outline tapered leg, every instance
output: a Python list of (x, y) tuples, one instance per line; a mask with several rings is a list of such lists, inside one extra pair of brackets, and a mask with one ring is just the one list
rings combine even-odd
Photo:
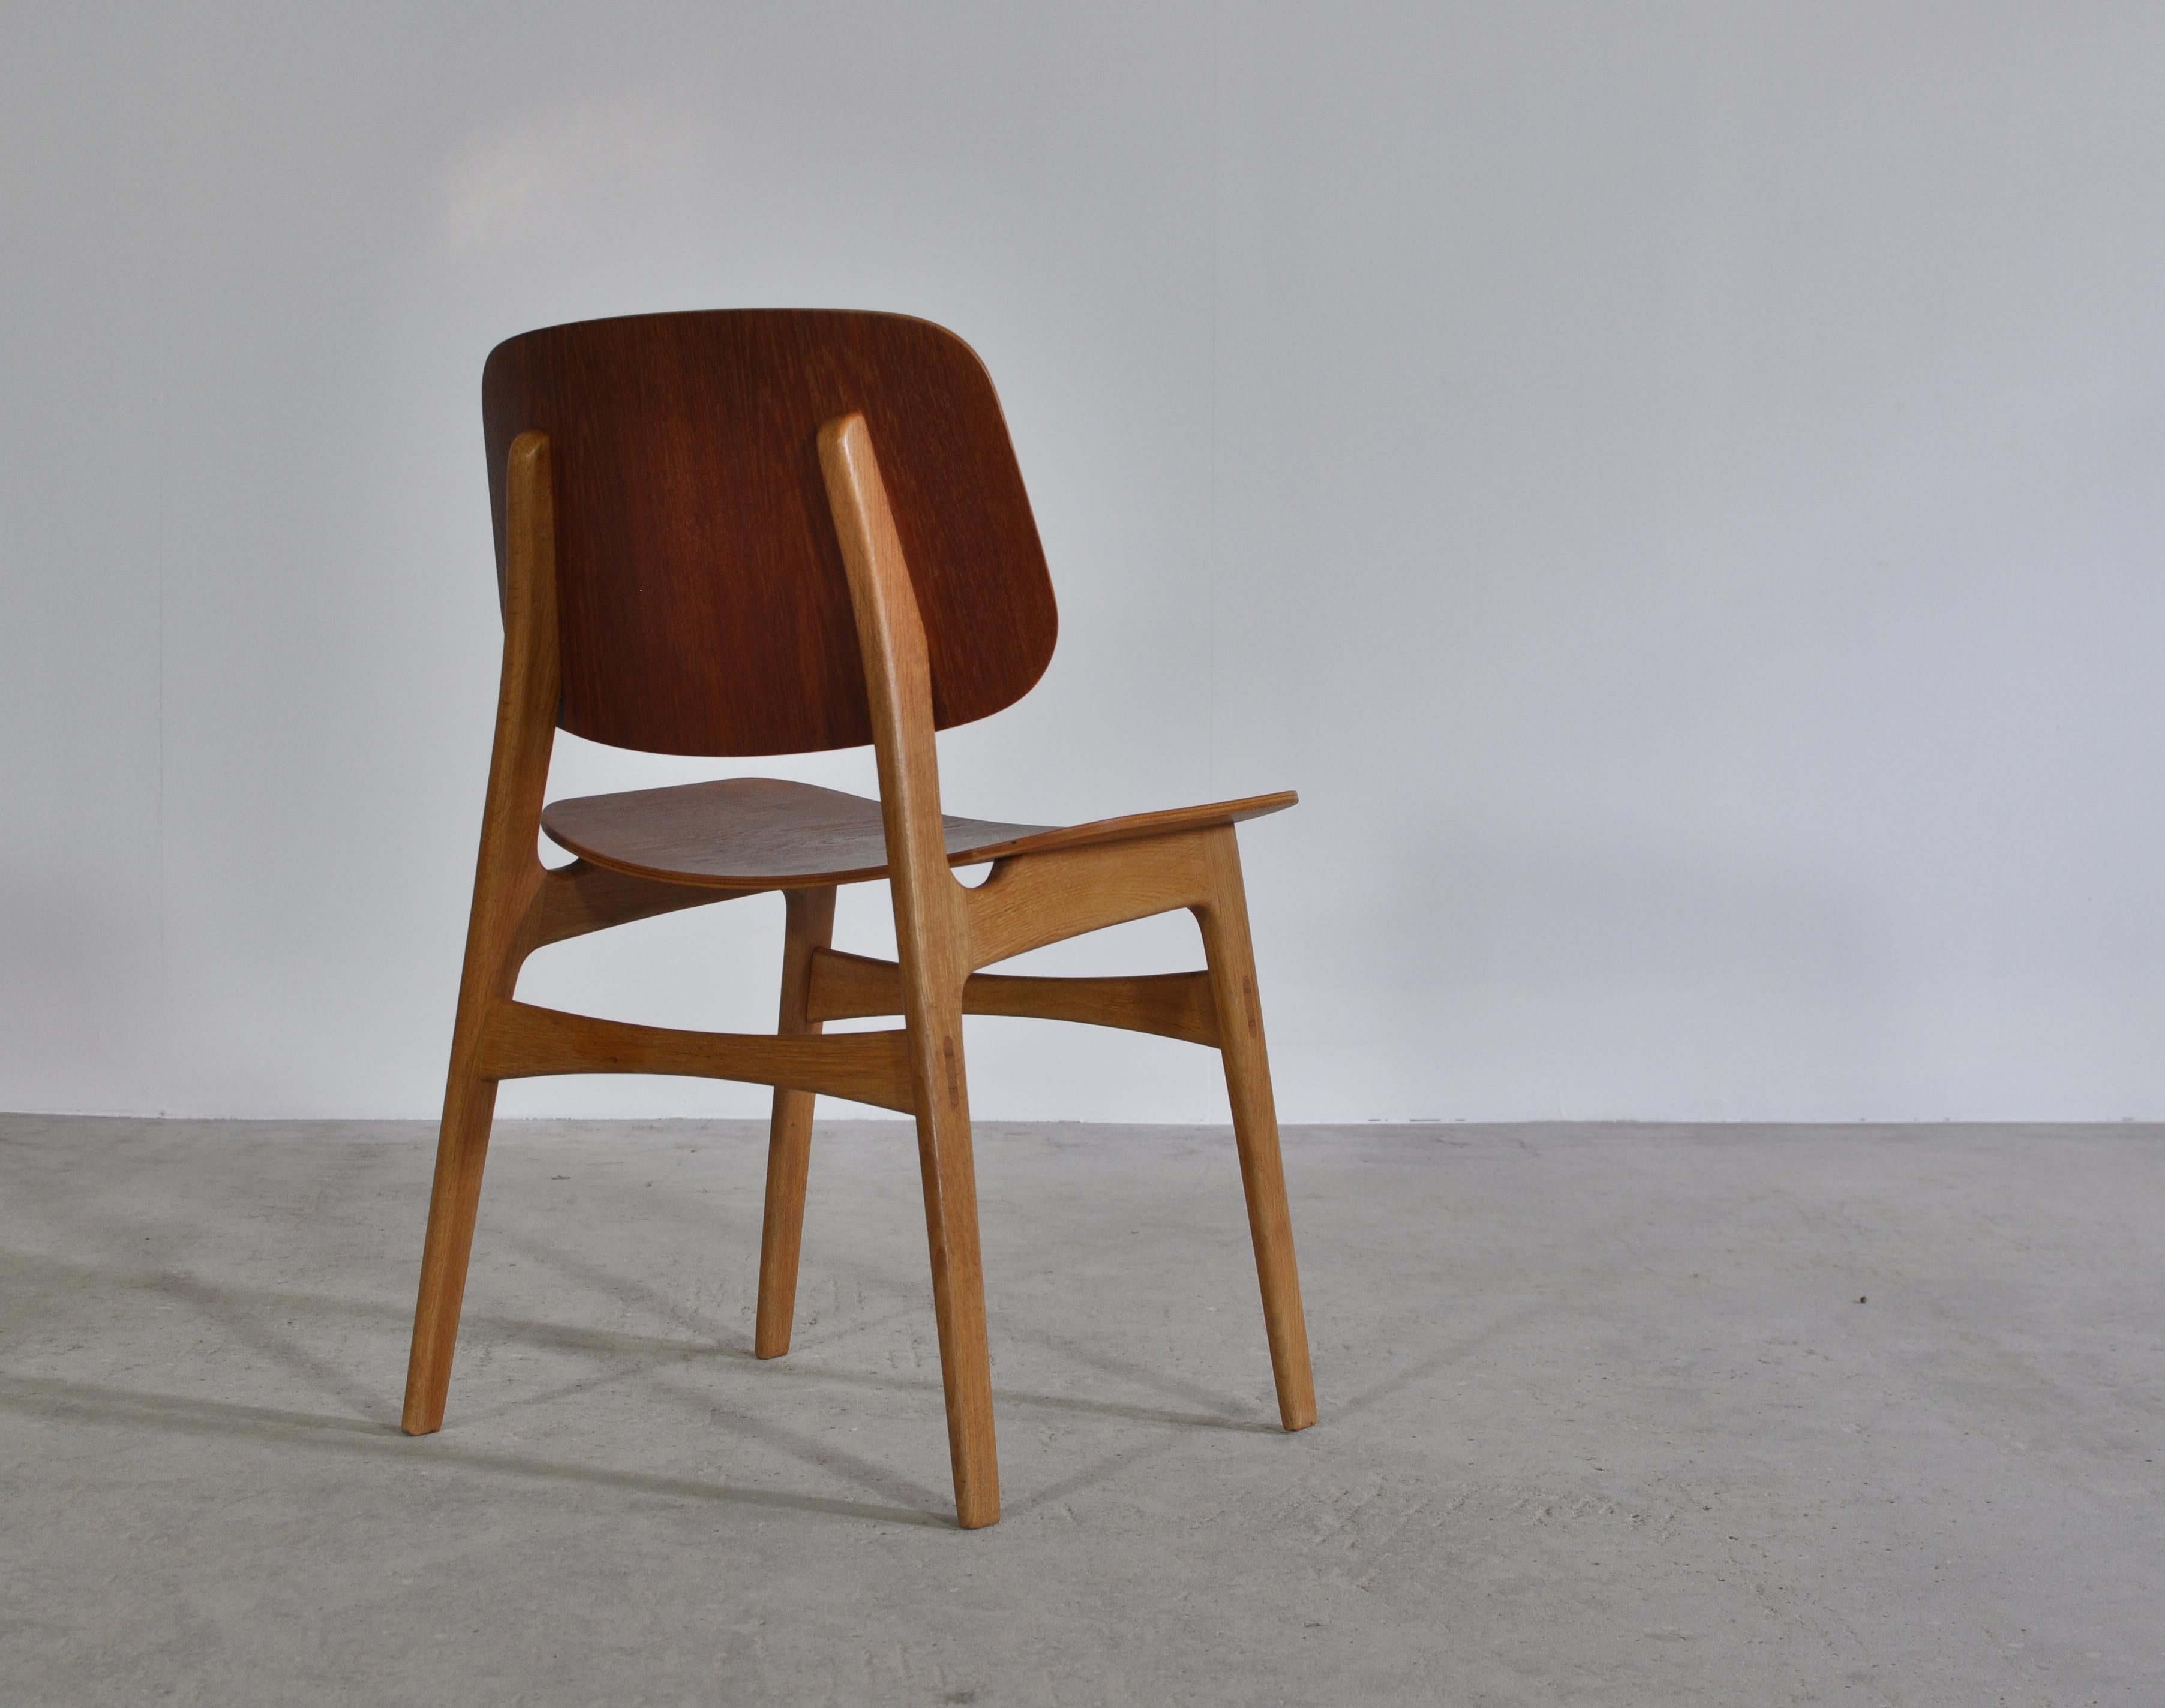
[(511, 994), (523, 957), (527, 907), (540, 873), (514, 867), (503, 874), (485, 850), (469, 931), (426, 1233), (402, 1426), (408, 1435), (433, 1433), (442, 1426), (498, 1085), (478, 1072), (484, 1018), (490, 1001)]
[(993, 1526), (1000, 1516), (1000, 1497), (972, 1149), (964, 1072), (960, 991), (913, 1026), (919, 1102), (917, 1121), (935, 1308), (958, 1520), (965, 1529)]
[(1221, 1048), (1283, 1426), (1290, 1432), (1309, 1427), (1316, 1419), (1313, 1379), (1235, 834), (1230, 827), (1212, 833), (1208, 847), (1213, 900), (1198, 911), (1219, 1018)]
[(409, 1436), (433, 1433), (442, 1427), (498, 1084), (472, 1072), (472, 1048), (456, 1052), (441, 1122), (401, 1428)]
[[(777, 1087), (773, 1095), (755, 1339), (756, 1356), (767, 1359), (786, 1354), (791, 1345), (815, 1096), (807, 1091)], [(830, 946), (836, 892), (833, 886), (786, 892), (787, 921), (777, 1034), (783, 1036), (817, 1034), (822, 1025), (806, 1017), (813, 950)]]
[(820, 459), (851, 593), (872, 717), (919, 1140), (958, 1518), (965, 1529), (988, 1527), (999, 1518), (999, 1493), (961, 1028), (961, 994), (970, 970), (970, 905), (949, 867), (940, 812), (929, 655), (920, 615), (864, 418), (855, 414), (826, 423), (819, 434)]
[(442, 1425), (497, 1087), (479, 1071), (489, 1005), (513, 994), (520, 965), (536, 939), (534, 909), (545, 875), (536, 854), (536, 840), (560, 695), (554, 567), (554, 518), (548, 439), (536, 430), (515, 439), (507, 460), (505, 644), (495, 732), (424, 1248), (402, 1423), (408, 1434), (433, 1433)]

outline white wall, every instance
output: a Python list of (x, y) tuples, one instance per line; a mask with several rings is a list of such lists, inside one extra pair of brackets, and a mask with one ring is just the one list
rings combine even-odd
[[(497, 641), (477, 393), (486, 349), (528, 326), (651, 308), (787, 303), (893, 307), (951, 323), (980, 348), (1002, 386), (1062, 597), (1061, 651), (1029, 702), (943, 742), (953, 808), (1055, 820), (1292, 785), (1305, 804), (1245, 838), (1282, 1107), (1288, 1117), (2109, 1117), (2165, 1115), (2165, 9), (2140, 3), (1351, 5), (592, 5), (9, 7), (0, 106), (0, 1107), (422, 1116), (438, 1101), (493, 702)], [(760, 900), (563, 946), (531, 964), (525, 994), (629, 1017), (754, 1028), (771, 1019), (780, 902)], [(1204, 1119), (1223, 1108), (1209, 1057), (1158, 1039), (973, 1021), (975, 1101), (988, 1116)], [(518, 1086), (511, 1112), (758, 1112), (752, 1088), (600, 1079)], [(1045, 954), (1054, 969), (1192, 964), (1193, 927), (1167, 920)], [(563, 743), (560, 793), (725, 773)], [(737, 767), (870, 786), (867, 755)], [(883, 891), (845, 903), (844, 939), (879, 946)]]

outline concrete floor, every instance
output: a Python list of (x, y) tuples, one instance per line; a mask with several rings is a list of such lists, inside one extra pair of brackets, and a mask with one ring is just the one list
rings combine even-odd
[(1322, 1409), (1315, 1430), (1277, 1432), (1230, 1139), (1199, 1129), (988, 1127), (979, 1148), (1007, 1518), (981, 1534), (953, 1530), (913, 1144), (900, 1126), (821, 1127), (795, 1353), (777, 1364), (750, 1358), (762, 1138), (745, 1124), (505, 1124), (493, 1160), (448, 1428), (425, 1442), (395, 1432), (432, 1134), (417, 1125), (162, 1122), (0, 1117), (0, 1700), (8, 1703), (876, 1704), (2148, 1704), (2165, 1692), (2165, 1129), (1356, 1127), (1288, 1135)]

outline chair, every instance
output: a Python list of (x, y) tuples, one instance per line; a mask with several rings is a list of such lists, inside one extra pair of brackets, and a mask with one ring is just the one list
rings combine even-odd
[[(985, 717), (1019, 700), (1044, 672), (1056, 639), (1054, 598), (1025, 493), (991, 381), (972, 350), (944, 328), (902, 316), (824, 310), (656, 314), (552, 327), (508, 339), (488, 357), (482, 393), (505, 641), (495, 736), (420, 1281), (402, 1427), (417, 1436), (441, 1427), (498, 1083), (524, 1075), (622, 1072), (703, 1075), (774, 1087), (755, 1342), (761, 1359), (789, 1349), (815, 1096), (826, 1093), (914, 1116), (958, 1518), (967, 1529), (996, 1523), (1000, 1507), (961, 1021), (965, 1012), (1040, 1017), (1135, 1029), (1216, 1047), (1223, 1056), (1283, 1426), (1314, 1422), (1313, 1386), (1234, 825), (1295, 803), (1290, 792), (1061, 828), (942, 817), (934, 732)], [(702, 1033), (608, 1021), (520, 1003), (514, 987), (524, 958), (544, 945), (670, 911), (779, 891), (787, 902), (779, 1027), (774, 1037)], [(543, 803), (556, 728), (660, 754), (743, 757), (875, 746), (878, 801), (781, 780), (734, 780)], [(997, 976), (979, 969), (1058, 939), (1177, 908), (1198, 919), (1208, 970), (1135, 977)], [(891, 883), (898, 960), (868, 960), (830, 946), (836, 886), (884, 877)], [(900, 1028), (822, 1036), (825, 1020), (900, 1014)], [(539, 862), (537, 829), (578, 858), (554, 870)], [(990, 862), (989, 877), (966, 889), (950, 868)]]

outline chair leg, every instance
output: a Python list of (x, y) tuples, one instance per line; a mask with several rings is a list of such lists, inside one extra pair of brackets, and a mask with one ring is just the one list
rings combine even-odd
[[(790, 1350), (816, 1096), (809, 1091), (778, 1088), (773, 1093), (754, 1349), (760, 1359), (778, 1358)], [(830, 946), (836, 891), (829, 887), (786, 892), (787, 921), (777, 1034), (783, 1036), (818, 1034), (823, 1026), (806, 1017), (813, 950)]]
[(1237, 845), (1230, 827), (1211, 833), (1207, 846), (1213, 899), (1198, 912), (1219, 1021), (1221, 1048), (1282, 1422), (1288, 1432), (1308, 1427), (1316, 1418), (1313, 1379)]
[(556, 610), (553, 505), (549, 444), (545, 434), (529, 431), (515, 439), (508, 459), (503, 665), (445, 1103), (425, 1239), (402, 1425), (408, 1434), (433, 1433), (442, 1426), (497, 1090), (478, 1070), (491, 1002), (510, 996), (539, 929), (533, 909), (546, 876), (537, 857), (536, 839), (560, 696)]
[(473, 1048), (456, 1050), (440, 1128), (401, 1428), (409, 1436), (433, 1433), (442, 1427), (498, 1084), (472, 1072)]
[(1000, 1496), (972, 1148), (964, 1072), (960, 991), (912, 1026), (919, 1100), (918, 1127), (935, 1309), (958, 1521), (965, 1529), (985, 1527), (999, 1521)]
[(478, 1073), (484, 1019), (490, 1001), (511, 994), (527, 949), (528, 906), (542, 875), (537, 861), (529, 869), (499, 862), (485, 849), (470, 924), (425, 1238), (401, 1428), (409, 1436), (435, 1432), (443, 1422), (498, 1082)]

